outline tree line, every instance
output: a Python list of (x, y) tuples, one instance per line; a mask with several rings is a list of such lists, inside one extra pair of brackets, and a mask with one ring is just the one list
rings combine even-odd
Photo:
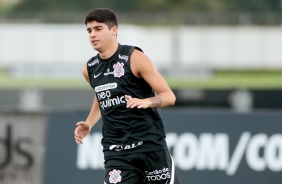
[(152, 12), (156, 11), (159, 12), (170, 12), (183, 11), (202, 12), (206, 11), (211, 12), (215, 11), (218, 12), (251, 12), (255, 13), (260, 12), (281, 12), (282, 0), (141, 0), (137, 1), (131, 0), (22, 0), (12, 8), (11, 12), (43, 12), (66, 11), (78, 11), (82, 12), (91, 10), (98, 7), (103, 7), (110, 8), (116, 11), (133, 12), (140, 11), (147, 12), (145, 11)]

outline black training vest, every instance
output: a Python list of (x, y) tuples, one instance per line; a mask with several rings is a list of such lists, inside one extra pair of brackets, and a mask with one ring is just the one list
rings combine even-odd
[(113, 155), (117, 155), (140, 152), (155, 151), (167, 149), (165, 138), (165, 133), (162, 121), (158, 113), (156, 108), (139, 109), (135, 108), (126, 108), (126, 102), (125, 95), (129, 95), (133, 98), (137, 98), (142, 99), (155, 96), (155, 94), (151, 87), (146, 82), (144, 79), (135, 77), (130, 68), (130, 56), (134, 49), (142, 50), (137, 47), (123, 45), (119, 45), (117, 51), (109, 58), (104, 60), (100, 58), (99, 54), (91, 58), (87, 63), (87, 68), (91, 86), (94, 90), (98, 100), (103, 122), (102, 132), (103, 136), (102, 143), (105, 157)]

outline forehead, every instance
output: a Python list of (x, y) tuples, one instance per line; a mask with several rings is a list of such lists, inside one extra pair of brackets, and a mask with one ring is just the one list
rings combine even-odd
[(88, 22), (86, 25), (87, 28), (99, 27), (97, 26), (102, 27), (108, 26), (104, 23), (102, 23), (95, 21), (90, 21), (92, 22)]

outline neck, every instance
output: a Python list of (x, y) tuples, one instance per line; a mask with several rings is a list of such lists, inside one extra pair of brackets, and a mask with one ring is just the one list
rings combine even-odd
[(110, 58), (117, 50), (118, 48), (118, 44), (117, 42), (113, 44), (110, 45), (112, 46), (106, 47), (108, 48), (103, 51), (101, 51), (100, 50), (99, 55), (102, 59), (106, 59)]

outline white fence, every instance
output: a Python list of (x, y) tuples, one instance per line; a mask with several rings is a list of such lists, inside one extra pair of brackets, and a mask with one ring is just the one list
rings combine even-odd
[[(129, 44), (141, 47), (151, 58), (158, 68), (170, 69), (171, 67), (176, 68), (183, 68), (234, 69), (282, 69), (282, 27), (234, 27), (220, 26), (194, 27), (190, 26), (170, 27), (145, 27), (129, 25), (120, 25), (119, 30), (118, 39), (121, 44)], [(31, 66), (63, 66), (72, 67), (85, 64), (88, 59), (96, 53), (89, 44), (86, 30), (84, 24), (0, 24), (0, 67)]]

